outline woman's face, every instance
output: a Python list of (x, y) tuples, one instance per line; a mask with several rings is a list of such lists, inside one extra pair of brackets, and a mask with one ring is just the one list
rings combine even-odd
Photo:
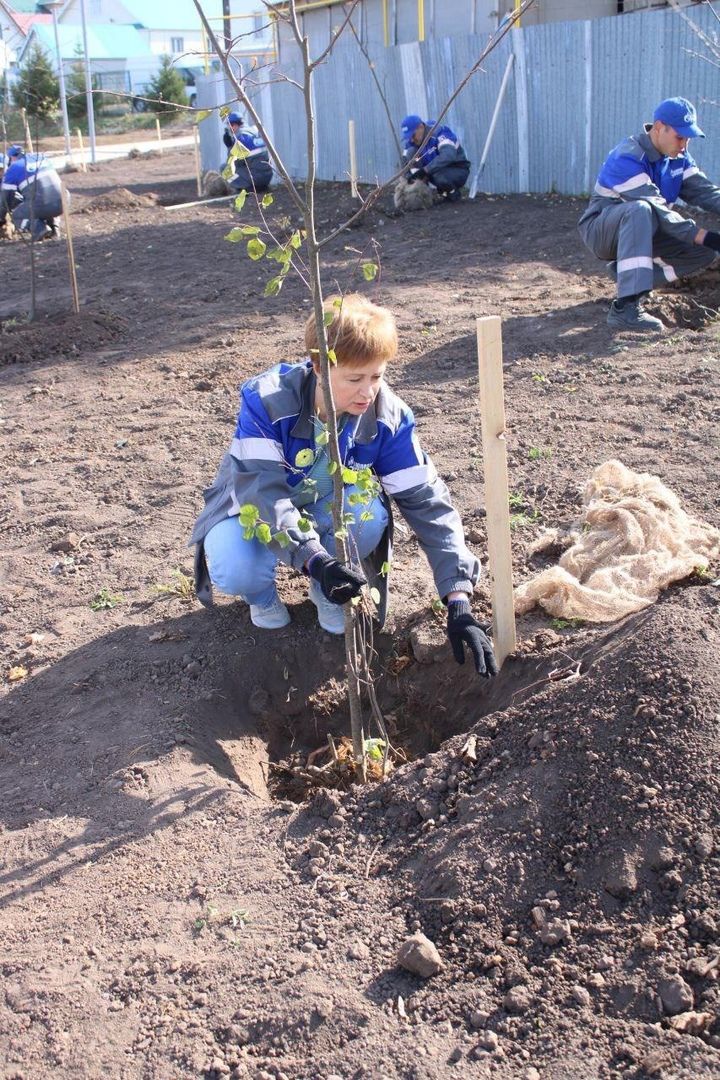
[[(337, 414), (345, 413), (356, 416), (364, 414), (373, 403), (378, 393), (388, 362), (371, 360), (360, 364), (336, 364), (330, 366), (330, 381)], [(325, 413), (321, 386), (318, 381), (316, 396), (316, 410), (322, 419)], [(314, 364), (317, 375), (320, 365)]]

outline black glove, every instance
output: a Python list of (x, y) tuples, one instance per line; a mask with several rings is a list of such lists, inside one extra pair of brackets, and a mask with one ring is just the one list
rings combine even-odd
[(421, 180), (425, 180), (428, 175), (425, 169), (421, 167), (417, 168), (412, 168), (408, 170), (407, 177), (409, 181)]
[(326, 552), (322, 551), (313, 556), (310, 560), (307, 568), (309, 575), (317, 581), (325, 598), (332, 603), (339, 605), (343, 605), (359, 594), (362, 588), (367, 582), (363, 575), (345, 567)]
[(701, 245), (708, 247), (716, 252), (720, 253), (720, 233), (708, 230), (704, 239)]
[(464, 664), (465, 660), (463, 644), (467, 645), (472, 654), (477, 673), (484, 677), (497, 676), (498, 669), (491, 642), (482, 626), (472, 615), (469, 600), (451, 600), (448, 604), (447, 632), (452, 648), (454, 657), (458, 664)]

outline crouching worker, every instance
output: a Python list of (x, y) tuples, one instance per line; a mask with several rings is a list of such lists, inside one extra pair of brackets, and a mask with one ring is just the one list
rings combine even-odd
[(228, 114), (223, 141), (228, 150), (228, 161), (221, 175), (235, 192), (243, 191), (262, 193), (268, 191), (273, 175), (273, 170), (270, 163), (268, 149), (262, 138), (256, 133), (243, 129), (243, 119), (237, 112), (232, 112)]
[[(334, 635), (344, 632), (343, 604), (357, 596), (368, 580), (380, 590), (379, 619), (383, 623), (387, 604), (387, 575), (381, 571), (391, 558), (392, 518), (389, 495), (412, 528), (430, 564), (437, 589), (448, 608), (447, 630), (457, 662), (464, 663), (464, 645), (470, 648), (478, 673), (491, 676), (497, 672), (492, 646), (484, 630), (471, 613), (470, 600), (480, 569), (478, 560), (466, 547), (460, 517), (451, 505), (447, 488), (420, 447), (411, 410), (384, 382), (385, 371), (398, 349), (396, 324), (390, 312), (355, 294), (327, 300), (328, 337), (337, 359), (329, 373), (337, 412), (340, 452), (345, 467), (352, 471), (352, 483), (345, 486), (346, 512), (355, 519), (347, 524), (351, 565), (342, 565), (335, 557), (331, 473), (314, 315), (305, 324), (305, 344), (310, 358), (295, 365), (280, 364), (244, 383), (235, 435), (211, 487), (204, 492), (205, 504), (189, 542), (196, 545), (195, 569), (197, 596), (206, 606), (212, 602), (212, 586), (224, 593), (241, 597), (249, 604), (251, 621), (260, 628), (279, 629), (291, 621), (287, 607), (279, 600), (274, 577), (279, 560), (308, 576), (310, 600), (316, 605), (320, 626)], [(246, 525), (249, 517), (265, 525), (266, 545)]]
[[(452, 201), (461, 199), (461, 190), (468, 178), (470, 165), (459, 139), (449, 127), (443, 125), (438, 127), (406, 173), (408, 180), (425, 182), (433, 186), (439, 194)], [(428, 134), (434, 125), (434, 121), (424, 122), (419, 116), (411, 114), (404, 118), (401, 125), (401, 133), (407, 159), (412, 158), (425, 141)]]
[(35, 240), (59, 239), (59, 218), (62, 213), (61, 182), (57, 171), (43, 159), (42, 155), (26, 155), (21, 146), (10, 146), (7, 155), (7, 163), (0, 188), (0, 223), (4, 223), (9, 214), (16, 229), (29, 232)]

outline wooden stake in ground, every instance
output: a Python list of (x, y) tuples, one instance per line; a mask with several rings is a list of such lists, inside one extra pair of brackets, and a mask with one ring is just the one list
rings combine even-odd
[(503, 382), (501, 320), (497, 315), (477, 319), (477, 334), (485, 497), (489, 562), (492, 594), (494, 647), (499, 667), (516, 648), (516, 637), (513, 595), (508, 482)]
[(33, 146), (26, 110), (22, 108), (20, 110), (24, 127), (26, 151), (31, 154), (33, 153)]
[(348, 122), (350, 172), (351, 194), (353, 198), (359, 198), (357, 183), (357, 169), (356, 152), (355, 129), (355, 121), (351, 118)]
[(85, 160), (84, 151), (84, 145), (83, 140), (82, 133), (80, 129), (76, 129), (76, 132), (79, 144), (80, 163), (80, 167), (83, 172), (87, 172), (87, 164)]
[(199, 136), (199, 132), (197, 124), (195, 124), (193, 129), (194, 133), (194, 150), (196, 173), (197, 195), (202, 196), (202, 184), (200, 159)]
[(162, 141), (160, 121), (159, 117), (156, 116), (155, 120), (159, 152), (162, 156), (163, 152)]
[(80, 313), (79, 296), (76, 273), (69, 209), (69, 202), (64, 184), (61, 184), (61, 195), (63, 215), (63, 221), (65, 230), (67, 245), (67, 253), (69, 270), (73, 301), (73, 309), (76, 315)]

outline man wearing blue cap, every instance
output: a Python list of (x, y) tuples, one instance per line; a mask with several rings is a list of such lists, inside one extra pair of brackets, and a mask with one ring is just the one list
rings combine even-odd
[(613, 149), (601, 167), (591, 200), (577, 227), (588, 248), (602, 260), (610, 260), (609, 268), (617, 280), (617, 297), (612, 303), (607, 321), (615, 329), (661, 333), (665, 328), (661, 321), (642, 310), (641, 303), (654, 287), (702, 271), (714, 262), (720, 252), (720, 233), (699, 228), (695, 222), (672, 209), (677, 199), (720, 214), (720, 190), (700, 170), (687, 150), (689, 138), (705, 136), (698, 125), (695, 106), (684, 98), (676, 97), (663, 100), (656, 108), (652, 125), (647, 124), (639, 135), (629, 137)]
[(234, 191), (253, 191), (260, 193), (268, 191), (273, 173), (266, 144), (258, 134), (243, 129), (243, 119), (238, 112), (230, 112), (227, 117), (225, 129), (223, 133), (223, 141), (229, 152), (227, 164), (222, 174)]
[(435, 121), (423, 121), (418, 115), (410, 114), (404, 118), (401, 124), (401, 132), (406, 158), (411, 159), (422, 146), (421, 151), (408, 170), (408, 180), (421, 181), (432, 185), (439, 193), (450, 201), (460, 200), (461, 190), (469, 175), (470, 163), (456, 134), (447, 125), (442, 125), (427, 139)]

